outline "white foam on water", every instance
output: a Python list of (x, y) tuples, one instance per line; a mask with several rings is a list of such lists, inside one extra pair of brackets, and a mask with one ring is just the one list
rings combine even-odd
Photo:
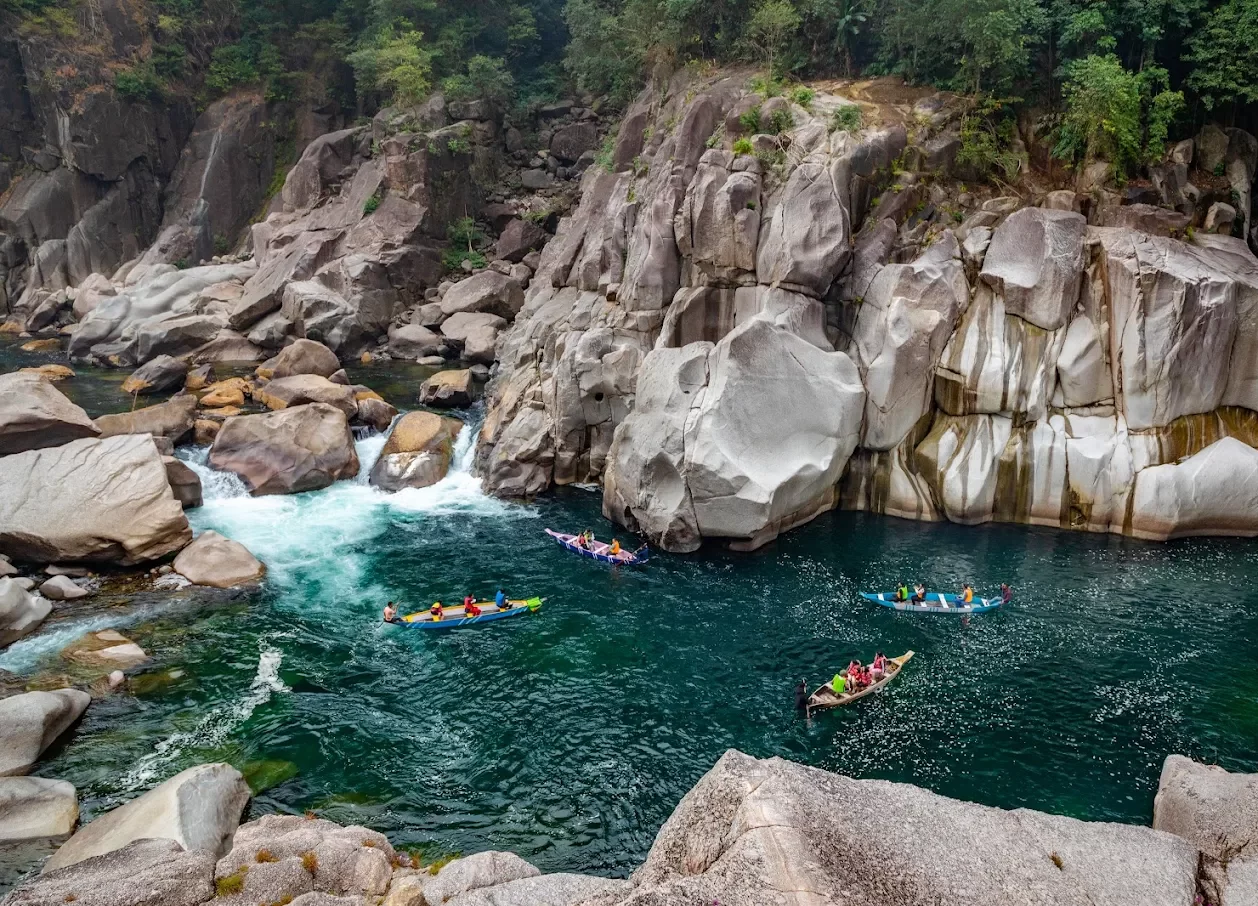
[(121, 779), (122, 792), (130, 792), (146, 788), (155, 780), (168, 774), (168, 767), (186, 751), (191, 748), (213, 748), (223, 744), (231, 734), (251, 717), (257, 708), (266, 703), (276, 694), (291, 691), (279, 676), (279, 669), (283, 659), (282, 651), (263, 642), (259, 655), (259, 663), (249, 689), (242, 698), (235, 702), (215, 707), (190, 730), (176, 732), (155, 744), (152, 751), (141, 757)]
[(50, 628), (43, 628), (35, 634), (19, 640), (0, 653), (0, 669), (19, 674), (30, 673), (49, 657), (89, 632), (107, 628), (121, 628), (141, 621), (149, 615), (150, 609), (142, 609), (122, 615), (116, 612), (102, 614), (79, 620), (69, 620), (55, 624)]

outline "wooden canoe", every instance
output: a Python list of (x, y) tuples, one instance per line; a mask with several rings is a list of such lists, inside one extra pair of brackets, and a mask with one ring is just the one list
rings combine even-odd
[(916, 613), (971, 614), (984, 613), (998, 609), (1002, 604), (999, 597), (986, 599), (975, 596), (972, 604), (966, 605), (959, 594), (927, 593), (925, 602), (920, 604), (909, 601), (896, 601), (894, 592), (885, 593), (860, 593), (862, 597), (888, 608), (900, 611)]
[(835, 693), (831, 682), (826, 683), (811, 694), (807, 703), (808, 711), (821, 710), (847, 705), (880, 689), (897, 676), (904, 665), (913, 657), (915, 652), (911, 650), (900, 656), (888, 659), (888, 669), (881, 679), (862, 690), (855, 692)]
[(577, 544), (577, 535), (561, 533), (548, 528), (544, 531), (566, 549), (579, 555), (602, 562), (617, 565), (641, 565), (649, 560), (649, 551), (645, 544), (636, 551), (621, 550), (618, 554), (611, 554), (609, 544), (595, 540), (590, 547)]

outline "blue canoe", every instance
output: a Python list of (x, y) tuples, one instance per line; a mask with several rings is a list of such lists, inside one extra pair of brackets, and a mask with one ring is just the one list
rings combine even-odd
[(989, 599), (975, 598), (974, 603), (967, 605), (963, 603), (960, 594), (927, 593), (925, 604), (895, 601), (895, 592), (886, 593), (861, 593), (862, 597), (886, 607), (900, 611), (920, 613), (935, 613), (960, 614), (983, 613), (998, 609), (1001, 605), (1000, 599), (996, 598)]
[(649, 551), (645, 545), (637, 551), (631, 552), (622, 549), (619, 554), (613, 555), (609, 553), (610, 545), (595, 540), (589, 548), (576, 544), (577, 535), (565, 534), (549, 529), (545, 529), (546, 533), (556, 540), (563, 547), (582, 556), (606, 563), (620, 565), (639, 565), (645, 563), (649, 558)]
[(446, 608), (442, 619), (435, 621), (429, 611), (417, 612), (395, 619), (393, 625), (424, 630), (444, 630), (479, 625), (489, 622), (533, 613), (540, 608), (545, 599), (536, 597), (522, 600), (508, 600), (506, 609), (499, 610), (493, 602), (476, 602), (484, 609), (480, 615), (472, 617), (464, 617), (464, 607), (460, 605)]

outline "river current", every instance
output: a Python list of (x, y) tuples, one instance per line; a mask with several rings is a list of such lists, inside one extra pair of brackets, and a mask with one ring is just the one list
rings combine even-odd
[[(87, 628), (116, 625), (155, 655), (155, 666), (125, 694), (94, 702), (77, 730), (35, 772), (77, 785), (85, 820), (195, 763), (224, 759), (246, 770), (260, 787), (253, 813), (311, 811), (339, 822), (364, 824), (432, 854), (511, 849), (544, 869), (628, 875), (678, 800), (730, 746), (760, 757), (776, 755), (848, 774), (912, 782), (951, 796), (1007, 808), (1024, 806), (1091, 819), (1148, 823), (1162, 759), (1175, 751), (1237, 771), (1258, 771), (1258, 596), (1258, 543), (1206, 538), (1156, 546), (1117, 538), (1002, 525), (967, 528), (845, 513), (827, 514), (752, 555), (712, 549), (690, 556), (657, 555), (645, 568), (614, 570), (567, 554), (542, 533), (545, 526), (610, 534), (597, 494), (571, 488), (524, 506), (486, 498), (468, 469), (473, 433), (461, 434), (455, 470), (436, 487), (384, 495), (364, 482), (384, 438), (360, 439), (361, 477), (307, 494), (250, 499), (237, 479), (205, 468), (203, 448), (182, 453), (202, 475), (207, 502), (188, 514), (196, 530), (214, 529), (244, 543), (269, 566), (260, 589), (206, 600), (186, 592), (154, 595), (69, 617), (0, 653), (0, 669), (27, 675), (54, 667), (58, 650)], [(537, 615), (438, 635), (381, 624), (378, 612), (390, 598), (413, 610), (471, 592), (488, 597), (501, 584), (510, 594), (547, 596)], [(868, 660), (876, 649), (917, 656), (882, 694), (805, 722), (792, 708), (792, 686), (803, 676), (814, 686), (855, 656)], [(986, 594), (1008, 580), (1016, 596), (1004, 611), (965, 619), (896, 613), (862, 601), (856, 593), (919, 579), (940, 590), (971, 581)]]

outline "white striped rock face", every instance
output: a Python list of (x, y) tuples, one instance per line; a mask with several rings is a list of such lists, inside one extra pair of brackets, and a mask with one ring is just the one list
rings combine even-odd
[[(929, 189), (891, 172), (907, 140), (901, 129), (832, 134), (809, 112), (796, 107), (780, 164), (734, 155), (716, 125), (747, 100), (743, 85), (728, 79), (643, 95), (626, 117), (619, 144), (640, 150), (645, 167), (587, 171), (581, 205), (545, 250), (522, 312), (497, 346), (501, 370), (491, 385), (478, 462), (489, 491), (510, 496), (534, 495), (553, 483), (604, 482), (604, 513), (669, 550), (693, 550), (707, 537), (753, 547), (833, 506), (968, 524), (997, 520), (1154, 537), (1207, 533), (1258, 534), (1258, 524), (1216, 488), (1202, 463), (1231, 467), (1248, 482), (1246, 451), (1258, 446), (1258, 262), (1242, 241), (1206, 234), (1189, 243), (1128, 228), (1096, 227), (1069, 209), (1020, 208), (1018, 199), (990, 199), (955, 225), (946, 217), (918, 223)], [(838, 99), (821, 96), (813, 109), (828, 110)]]

